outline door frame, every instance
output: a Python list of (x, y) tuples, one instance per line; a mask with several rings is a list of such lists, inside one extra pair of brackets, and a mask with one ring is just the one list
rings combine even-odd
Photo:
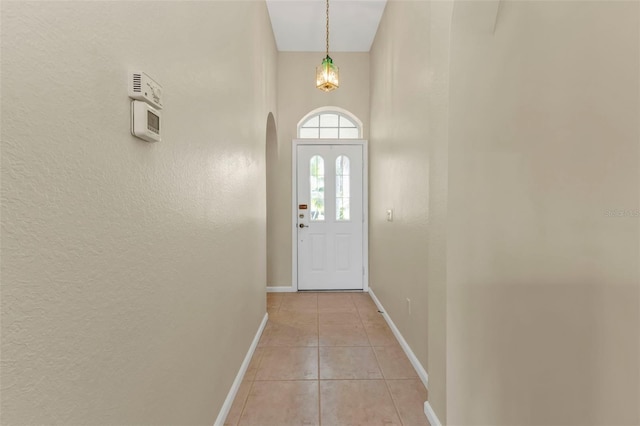
[(292, 214), (291, 218), (292, 236), (292, 285), (293, 291), (299, 291), (298, 284), (298, 238), (297, 217), (298, 213), (297, 204), (297, 150), (298, 146), (311, 145), (354, 145), (362, 147), (362, 157), (363, 207), (362, 251), (363, 259), (363, 292), (369, 292), (369, 279), (368, 222), (368, 141), (363, 139), (293, 139), (292, 144), (292, 161), (291, 165), (292, 175)]

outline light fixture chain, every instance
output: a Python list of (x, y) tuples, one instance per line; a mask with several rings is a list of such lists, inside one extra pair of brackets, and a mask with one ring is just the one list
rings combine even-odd
[(329, 56), (329, 0), (326, 0), (326, 55)]
[(333, 62), (333, 61), (329, 55), (330, 29), (330, 0), (326, 0), (326, 55), (323, 59), (321, 64), (316, 67), (316, 87), (325, 92), (329, 92), (338, 88), (339, 86), (339, 69)]

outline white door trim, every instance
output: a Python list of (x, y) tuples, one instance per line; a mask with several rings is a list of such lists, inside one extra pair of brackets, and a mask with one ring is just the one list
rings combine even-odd
[(292, 232), (292, 287), (294, 291), (298, 291), (298, 240), (297, 217), (298, 211), (296, 202), (297, 198), (297, 147), (303, 145), (351, 145), (362, 146), (363, 158), (363, 247), (363, 266), (364, 270), (363, 279), (363, 291), (368, 292), (369, 275), (368, 250), (368, 147), (367, 140), (357, 139), (294, 139), (292, 142), (292, 206), (291, 226)]

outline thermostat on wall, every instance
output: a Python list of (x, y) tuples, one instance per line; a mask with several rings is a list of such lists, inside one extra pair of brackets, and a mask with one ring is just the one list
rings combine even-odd
[(131, 134), (137, 137), (150, 142), (156, 142), (161, 140), (161, 114), (162, 113), (145, 102), (133, 100), (131, 104)]
[(139, 71), (135, 71), (130, 73), (128, 86), (130, 98), (148, 102), (158, 109), (163, 109), (162, 94), (162, 86), (145, 73)]

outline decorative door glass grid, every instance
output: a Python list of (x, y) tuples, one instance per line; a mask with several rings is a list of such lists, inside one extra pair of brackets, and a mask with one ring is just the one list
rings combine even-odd
[(321, 156), (315, 155), (310, 159), (310, 200), (311, 204), (310, 209), (310, 221), (324, 221), (325, 217), (324, 201), (324, 160)]
[(355, 122), (343, 114), (332, 112), (320, 113), (311, 117), (300, 126), (299, 131), (299, 137), (307, 139), (356, 139), (360, 138), (361, 129)]
[(350, 221), (350, 161), (347, 156), (341, 155), (336, 160), (336, 221)]

